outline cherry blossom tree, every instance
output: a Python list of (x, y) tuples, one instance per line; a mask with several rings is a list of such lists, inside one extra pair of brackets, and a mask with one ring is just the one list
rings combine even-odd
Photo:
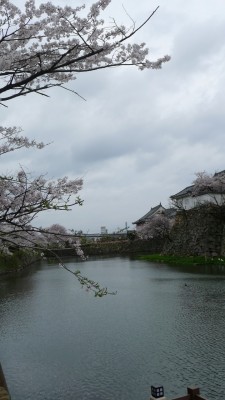
[(163, 238), (168, 237), (170, 231), (173, 225), (174, 221), (173, 219), (169, 218), (163, 214), (157, 214), (148, 220), (140, 227), (139, 228), (138, 232), (138, 236), (142, 239)]
[(225, 171), (221, 171), (220, 173), (210, 174), (209, 174), (204, 171), (202, 172), (198, 172), (195, 174), (196, 176), (195, 180), (193, 182), (194, 187), (193, 188), (193, 195), (198, 195), (208, 193), (216, 193), (221, 194), (225, 192)]
[[(69, 272), (75, 275), (79, 282), (89, 290), (93, 290), (96, 296), (101, 297), (109, 292), (106, 288), (101, 288), (99, 284), (81, 275), (80, 271), (73, 271), (68, 268), (51, 248), (51, 245), (58, 243), (65, 245), (65, 241), (69, 242), (70, 247), (74, 248), (75, 254), (79, 255), (82, 260), (86, 259), (80, 245), (79, 237), (76, 237), (59, 224), (55, 224), (48, 228), (37, 228), (33, 223), (36, 216), (42, 212), (52, 210), (68, 211), (76, 204), (82, 205), (82, 201), (77, 194), (82, 187), (82, 179), (69, 180), (67, 176), (51, 182), (44, 176), (33, 177), (22, 168), (16, 174), (0, 176), (0, 252), (5, 255), (11, 256), (16, 249), (29, 249), (32, 253), (38, 251), (40, 255), (47, 248), (57, 258), (61, 266)], [(21, 130), (14, 128), (2, 128), (0, 130), (0, 155), (3, 156), (7, 153), (24, 148), (36, 147), (41, 150), (45, 145), (20, 135)]]
[(82, 203), (79, 197), (72, 197), (82, 188), (82, 180), (70, 180), (66, 177), (53, 181), (48, 181), (42, 176), (35, 178), (30, 177), (22, 168), (15, 177), (1, 177), (0, 182), (1, 201), (0, 204), (0, 223), (6, 224), (14, 230), (27, 230), (36, 216), (41, 212), (48, 210), (69, 210), (74, 205)]
[[(21, 10), (10, 0), (0, 0), (0, 105), (7, 107), (6, 103), (10, 100), (33, 93), (48, 96), (46, 92), (53, 87), (59, 87), (77, 94), (74, 90), (67, 86), (69, 82), (76, 79), (79, 73), (89, 72), (112, 67), (135, 66), (140, 70), (149, 69), (160, 69), (164, 63), (170, 60), (168, 54), (154, 61), (148, 59), (148, 49), (144, 43), (132, 43), (132, 38), (154, 15), (158, 7), (137, 27), (132, 19), (130, 26), (118, 25), (113, 18), (108, 25), (101, 17), (101, 13), (108, 7), (110, 0), (100, 0), (92, 4), (87, 11), (85, 5), (73, 8), (68, 5), (63, 7), (47, 2), (36, 6), (34, 0), (27, 0)], [(37, 228), (34, 223), (34, 219), (42, 212), (51, 211), (68, 211), (74, 206), (83, 203), (78, 195), (83, 183), (81, 179), (71, 179), (64, 177), (53, 181), (42, 175), (34, 177), (22, 167), (14, 174), (0, 174), (0, 246), (3, 252), (9, 252), (12, 247), (43, 249), (49, 241), (66, 239), (71, 241), (80, 257), (84, 257), (78, 239), (74, 240), (66, 229), (56, 224), (48, 229)], [(19, 149), (34, 147), (41, 149), (46, 145), (21, 135), (21, 128), (13, 127), (0, 127), (0, 156)], [(81, 276), (79, 270), (75, 275), (81, 283), (100, 296), (107, 294), (107, 289), (100, 289), (99, 285)], [(68, 268), (60, 261), (62, 266)]]
[[(0, 227), (3, 226), (4, 236), (9, 235), (13, 232), (14, 236), (19, 232), (26, 231), (35, 232), (39, 229), (32, 227), (32, 222), (39, 213), (49, 210), (69, 210), (76, 204), (83, 204), (77, 193), (81, 190), (83, 182), (82, 179), (78, 179), (70, 180), (66, 177), (60, 178), (54, 181), (48, 180), (43, 174), (35, 178), (21, 167), (16, 174), (0, 176)], [(21, 130), (15, 127), (11, 128), (0, 127), (0, 156), (3, 156), (7, 153), (24, 148), (35, 147), (41, 150), (45, 145), (41, 142), (37, 142), (20, 135)]]
[(218, 173), (213, 174), (209, 174), (204, 171), (202, 172), (196, 172), (196, 178), (193, 182), (192, 196), (197, 198), (199, 205), (203, 203), (209, 203), (220, 206), (225, 204), (225, 170)]

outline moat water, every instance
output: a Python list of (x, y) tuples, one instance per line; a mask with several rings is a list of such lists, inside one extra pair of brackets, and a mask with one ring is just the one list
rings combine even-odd
[(201, 392), (210, 400), (220, 400), (225, 397), (225, 361), (224, 348), (225, 326), (225, 272), (222, 267), (177, 267), (118, 257), (114, 258), (91, 259), (83, 263), (70, 259), (66, 264), (75, 270), (79, 267), (83, 274), (101, 283), (110, 290), (117, 290), (117, 295), (97, 298), (80, 287), (76, 279), (56, 264), (41, 263), (35, 266), (27, 273), (20, 277), (8, 278), (0, 281), (0, 358), (13, 400), (143, 400), (149, 400), (151, 385), (164, 385), (165, 393), (169, 398), (185, 394), (187, 386), (195, 384), (201, 388)]

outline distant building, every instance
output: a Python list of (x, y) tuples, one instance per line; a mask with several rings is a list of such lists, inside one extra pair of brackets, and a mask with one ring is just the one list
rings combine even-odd
[(136, 225), (136, 229), (137, 233), (141, 229), (144, 224), (151, 221), (151, 219), (157, 215), (163, 215), (167, 217), (168, 218), (174, 218), (176, 214), (176, 210), (175, 208), (171, 208), (167, 209), (160, 204), (150, 209), (150, 211), (146, 214), (137, 220), (132, 223)]
[(225, 170), (219, 172), (214, 174), (213, 178), (218, 179), (216, 180), (221, 180), (221, 185), (214, 186), (216, 187), (210, 186), (203, 186), (196, 195), (195, 186), (194, 184), (183, 189), (179, 192), (169, 197), (172, 201), (178, 208), (182, 208), (188, 210), (203, 204), (211, 203), (212, 204), (221, 205), (225, 203), (225, 190), (224, 186), (225, 180)]
[(108, 231), (105, 226), (102, 226), (101, 229), (101, 235), (108, 234)]

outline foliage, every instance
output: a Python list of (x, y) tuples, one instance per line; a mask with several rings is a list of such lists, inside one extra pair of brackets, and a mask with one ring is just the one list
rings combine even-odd
[(21, 267), (28, 262), (32, 260), (34, 255), (26, 250), (16, 249), (18, 250), (16, 250), (12, 252), (0, 252), (0, 272), (3, 271), (3, 272), (8, 271), (14, 271)]
[(128, 231), (127, 234), (127, 238), (131, 241), (135, 240), (136, 238), (137, 240), (137, 235), (136, 231)]
[(108, 294), (114, 295), (117, 293), (115, 292), (109, 292), (107, 288), (101, 288), (99, 284), (99, 283), (96, 282), (86, 277), (82, 276), (80, 271), (78, 270), (72, 273), (76, 276), (82, 287), (84, 286), (89, 291), (93, 291), (96, 298), (97, 297), (102, 297)]

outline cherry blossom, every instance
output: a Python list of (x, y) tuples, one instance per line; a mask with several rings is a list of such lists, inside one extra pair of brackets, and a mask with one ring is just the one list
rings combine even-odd
[(195, 174), (196, 178), (193, 182), (193, 188), (192, 195), (195, 196), (206, 193), (217, 193), (221, 194), (225, 192), (225, 171), (221, 171), (220, 173), (210, 174), (209, 174), (204, 171), (202, 172), (198, 172)]
[(78, 74), (103, 68), (127, 66), (137, 66), (140, 70), (147, 69), (160, 69), (164, 63), (170, 60), (168, 54), (153, 61), (147, 58), (149, 51), (144, 43), (131, 43), (132, 38), (152, 17), (158, 8), (154, 10), (139, 27), (132, 21), (130, 26), (118, 26), (115, 20), (111, 21), (109, 26), (100, 16), (111, 0), (101, 0), (93, 3), (87, 12), (85, 5), (73, 8), (69, 6), (61, 7), (49, 2), (44, 3), (36, 7), (34, 0), (26, 0), (23, 11), (8, 0), (1, 0), (0, 5), (0, 21), (1, 25), (0, 42), (0, 100), (2, 104), (13, 98), (26, 95), (32, 92), (47, 96), (45, 91), (54, 86), (62, 87), (70, 81), (76, 79)]
[(174, 219), (169, 218), (163, 214), (157, 214), (148, 220), (139, 228), (138, 235), (141, 239), (164, 238), (167, 237), (174, 223)]
[(32, 147), (36, 147), (37, 149), (41, 149), (45, 146), (43, 142), (36, 142), (36, 140), (29, 140), (27, 137), (18, 135), (20, 134), (22, 130), (21, 128), (13, 127), (1, 127), (0, 125), (0, 156), (4, 154), (12, 151), (17, 150), (23, 147), (27, 148)]

